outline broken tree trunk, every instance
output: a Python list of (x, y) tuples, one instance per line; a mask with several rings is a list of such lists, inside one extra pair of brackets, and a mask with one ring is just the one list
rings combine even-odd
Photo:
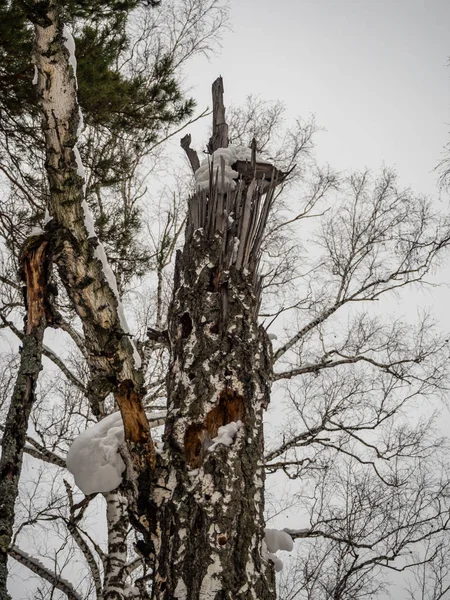
[(88, 354), (92, 382), (88, 394), (94, 413), (101, 417), (103, 400), (113, 391), (124, 422), (126, 448), (124, 452), (127, 464), (127, 481), (129, 485), (129, 507), (139, 525), (139, 507), (147, 502), (148, 484), (155, 463), (155, 451), (143, 405), (143, 378), (140, 366), (140, 357), (129, 335), (114, 275), (108, 264), (103, 247), (95, 235), (93, 220), (84, 196), (84, 171), (76, 144), (80, 119), (77, 94), (75, 49), (73, 38), (61, 20), (61, 7), (56, 0), (49, 0), (45, 3), (36, 2), (28, 11), (35, 28), (35, 57), (38, 76), (38, 88), (43, 115), (43, 128), (46, 150), (46, 167), (50, 191), (49, 212), (52, 218), (56, 237), (55, 246), (55, 259), (61, 279), (77, 313), (82, 321)]
[[(216, 180), (213, 175), (208, 191), (198, 190), (190, 200), (185, 245), (177, 255), (173, 297), (169, 312), (169, 329), (171, 361), (168, 377), (168, 413), (164, 438), (164, 447), (152, 496), (153, 518), (151, 522), (155, 572), (152, 594), (153, 600), (273, 600), (275, 596), (273, 566), (261, 557), (264, 529), (263, 413), (269, 401), (272, 373), (271, 346), (264, 329), (258, 325), (260, 286), (258, 267), (261, 241), (272, 201), (276, 181), (268, 185), (254, 179), (248, 184), (242, 179), (224, 186), (223, 161)], [(213, 85), (213, 101), (221, 103), (223, 88), (221, 80)], [(213, 134), (211, 150), (218, 149), (215, 140), (228, 141)], [(215, 106), (214, 115), (224, 115), (223, 105)]]
[(50, 293), (48, 288), (51, 272), (50, 238), (48, 233), (28, 238), (21, 254), (21, 274), (25, 284), (25, 306), (26, 310), (24, 334), (20, 354), (20, 363), (17, 377), (3, 431), (1, 460), (0, 461), (0, 600), (9, 600), (6, 584), (7, 580), (7, 556), (12, 537), (14, 521), (14, 510), (21, 470), (29, 417), (35, 398), (35, 388), (42, 365), (42, 350), (44, 333), (48, 323), (51, 323)]
[(213, 116), (212, 131), (212, 136), (209, 141), (208, 146), (208, 150), (211, 154), (219, 148), (223, 148), (228, 147), (228, 126), (225, 117), (225, 108), (223, 99), (224, 90), (222, 76), (215, 80), (212, 86)]

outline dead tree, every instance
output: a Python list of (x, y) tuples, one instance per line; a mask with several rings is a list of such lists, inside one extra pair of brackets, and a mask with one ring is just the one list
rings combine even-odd
[(16, 500), (26, 438), (29, 417), (35, 398), (35, 389), (39, 373), (42, 367), (42, 351), (44, 333), (47, 325), (52, 323), (50, 278), (52, 261), (50, 234), (42, 234), (28, 238), (21, 255), (22, 277), (24, 284), (26, 314), (19, 369), (6, 420), (3, 428), (2, 451), (0, 468), (0, 599), (9, 600), (6, 586), (8, 549), (12, 538)]
[[(253, 168), (253, 178), (239, 176), (235, 181), (227, 181), (223, 159), (218, 154), (211, 156), (210, 183), (207, 189), (198, 189), (189, 200), (185, 245), (176, 258), (174, 289), (169, 315), (171, 359), (167, 380), (168, 394), (168, 412), (162, 456), (158, 459), (158, 476), (153, 487), (149, 524), (152, 534), (155, 569), (152, 598), (159, 600), (177, 598), (270, 599), (275, 597), (273, 565), (261, 557), (264, 528), (263, 412), (269, 401), (272, 373), (271, 345), (264, 329), (258, 325), (261, 281), (258, 271), (260, 247), (277, 184), (277, 171), (269, 165), (264, 165), (271, 173), (270, 179), (256, 178), (255, 152), (245, 166), (245, 174)], [(213, 85), (214, 119), (209, 149), (213, 153), (227, 144), (222, 95), (223, 85), (220, 77)], [(225, 430), (229, 435), (228, 444), (223, 438)]]

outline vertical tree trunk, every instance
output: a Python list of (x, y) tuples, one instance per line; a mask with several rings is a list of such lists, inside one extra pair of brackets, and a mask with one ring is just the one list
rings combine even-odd
[(22, 276), (25, 282), (25, 299), (26, 313), (24, 334), (20, 356), (20, 365), (3, 432), (2, 451), (0, 462), (0, 600), (9, 600), (7, 589), (7, 556), (12, 537), (14, 521), (14, 510), (22, 464), (23, 451), (25, 444), (29, 417), (35, 398), (35, 389), (39, 373), (42, 367), (41, 361), (43, 338), (47, 324), (51, 319), (48, 285), (51, 271), (51, 259), (49, 251), (49, 235), (44, 235), (30, 238), (26, 243), (21, 256)]
[(127, 501), (125, 496), (119, 487), (119, 489), (104, 495), (107, 505), (108, 550), (105, 571), (103, 591), (104, 595), (104, 600), (124, 600), (127, 596), (125, 592), (125, 571), (127, 563), (127, 538), (129, 523), (127, 516)]
[(49, 211), (55, 231), (55, 259), (61, 279), (77, 313), (82, 322), (89, 357), (88, 361), (91, 374), (89, 396), (94, 412), (99, 413), (99, 406), (109, 393), (114, 393), (124, 424), (126, 446), (123, 453), (127, 464), (127, 475), (129, 507), (135, 518), (135, 524), (139, 525), (140, 507), (148, 501), (149, 481), (153, 474), (155, 451), (142, 401), (144, 392), (140, 358), (129, 335), (114, 275), (107, 262), (104, 248), (95, 235), (93, 219), (85, 199), (83, 167), (76, 144), (80, 117), (77, 99), (76, 64), (74, 41), (68, 29), (63, 26), (60, 4), (54, 0), (42, 3), (35, 0), (35, 5), (28, 10), (35, 29), (35, 56), (38, 75), (38, 86), (43, 116), (43, 128), (46, 150), (46, 167), (50, 191)]
[(222, 184), (213, 184), (208, 191), (198, 191), (190, 200), (185, 247), (177, 256), (173, 297), (169, 313), (169, 334), (171, 346), (171, 363), (168, 378), (168, 414), (159, 476), (153, 491), (154, 517), (151, 522), (155, 554), (155, 573), (152, 598), (159, 600), (230, 600), (247, 599), (272, 600), (275, 596), (273, 566), (261, 557), (264, 527), (263, 412), (268, 403), (272, 373), (270, 344), (264, 329), (258, 326), (259, 280), (257, 269), (260, 245), (275, 187), (254, 181), (247, 185), (242, 181), (224, 186), (224, 164), (213, 164), (211, 180)]

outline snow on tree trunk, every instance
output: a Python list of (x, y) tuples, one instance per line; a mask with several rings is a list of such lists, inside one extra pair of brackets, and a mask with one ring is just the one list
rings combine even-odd
[(37, 2), (34, 11), (30, 8), (30, 17), (35, 27), (35, 57), (38, 76), (38, 87), (43, 115), (43, 128), (46, 150), (46, 166), (50, 192), (49, 209), (56, 238), (55, 257), (61, 279), (82, 323), (87, 347), (90, 372), (89, 398), (94, 413), (102, 416), (102, 401), (112, 391), (123, 418), (126, 446), (123, 451), (126, 460), (130, 510), (136, 514), (136, 523), (140, 523), (137, 505), (141, 505), (141, 497), (148, 498), (148, 482), (152, 476), (155, 459), (155, 451), (142, 401), (144, 391), (140, 360), (127, 327), (114, 275), (108, 264), (104, 249), (95, 235), (94, 223), (85, 199), (84, 171), (76, 144), (79, 132), (80, 114), (77, 98), (75, 44), (69, 31), (62, 23), (60, 5), (54, 0), (49, 0), (44, 6)]
[(50, 241), (48, 234), (31, 237), (27, 240), (21, 254), (22, 277), (25, 282), (25, 299), (26, 311), (25, 328), (20, 357), (20, 363), (17, 377), (3, 431), (2, 452), (0, 463), (0, 600), (9, 600), (6, 584), (8, 551), (12, 537), (14, 521), (14, 508), (17, 495), (29, 417), (35, 398), (35, 389), (39, 373), (42, 367), (41, 357), (44, 333), (48, 323), (52, 321), (48, 285), (51, 272)]
[[(168, 377), (168, 415), (164, 437), (164, 447), (153, 492), (150, 524), (155, 555), (155, 573), (152, 599), (226, 600), (249, 599), (267, 600), (275, 598), (273, 565), (262, 557), (264, 526), (263, 413), (269, 401), (272, 372), (271, 345), (265, 331), (257, 322), (260, 282), (257, 270), (260, 245), (276, 182), (238, 179), (228, 172), (224, 157), (234, 156), (238, 150), (231, 147), (225, 151), (214, 148), (208, 191), (202, 185), (190, 201), (184, 249), (177, 254), (173, 297), (169, 312), (169, 334), (171, 349), (171, 361)], [(255, 153), (250, 151), (244, 171), (256, 171)], [(223, 138), (214, 132), (210, 143)]]

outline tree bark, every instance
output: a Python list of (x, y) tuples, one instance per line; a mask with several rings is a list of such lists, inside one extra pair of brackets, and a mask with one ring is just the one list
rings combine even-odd
[[(261, 547), (264, 531), (263, 504), (264, 488), (262, 416), (269, 399), (271, 373), (265, 333), (258, 326), (251, 309), (254, 302), (252, 287), (245, 276), (234, 270), (230, 272), (227, 284), (229, 295), (227, 317), (224, 322), (220, 287), (224, 284), (217, 272), (219, 242), (210, 247), (200, 234), (188, 243), (177, 261), (177, 271), (180, 281), (170, 312), (170, 334), (173, 347), (172, 362), (168, 379), (169, 416), (165, 434), (164, 458), (167, 465), (154, 489), (155, 513), (156, 569), (153, 598), (160, 600), (179, 599), (274, 599), (272, 568), (261, 559)], [(238, 421), (244, 423), (230, 447), (220, 446), (210, 449), (219, 427)]]
[(228, 147), (228, 126), (225, 117), (225, 109), (223, 99), (224, 89), (222, 77), (218, 77), (212, 85), (213, 114), (212, 135), (208, 144), (208, 150), (211, 154), (219, 148)]
[[(268, 186), (254, 180), (248, 185), (242, 180), (222, 193), (212, 185), (208, 192), (199, 191), (190, 200), (184, 250), (177, 254), (173, 297), (169, 312), (169, 330), (171, 361), (168, 377), (168, 413), (164, 438), (164, 446), (152, 495), (153, 516), (151, 520), (155, 575), (152, 593), (153, 600), (274, 600), (275, 594), (273, 565), (262, 558), (264, 525), (263, 412), (269, 401), (272, 373), (271, 346), (265, 331), (257, 322), (260, 282), (257, 270), (260, 243), (273, 197), (274, 184), (270, 186), (265, 199), (263, 195)], [(229, 439), (223, 438), (223, 426), (228, 426)], [(213, 114), (225, 114), (219, 107)]]
[(125, 592), (125, 574), (127, 562), (127, 536), (129, 524), (127, 516), (127, 501), (125, 496), (119, 487), (119, 489), (104, 495), (107, 505), (108, 550), (105, 568), (104, 587), (103, 586), (104, 600), (124, 600), (127, 596)]
[(48, 286), (51, 272), (51, 258), (49, 248), (49, 233), (39, 236), (34, 236), (28, 239), (21, 254), (22, 277), (25, 282), (25, 300), (26, 312), (24, 334), (21, 348), (19, 369), (3, 431), (2, 450), (0, 467), (0, 600), (10, 600), (7, 590), (7, 558), (13, 532), (15, 503), (18, 493), (18, 487), (26, 438), (29, 417), (35, 398), (35, 388), (42, 365), (42, 350), (44, 333), (48, 323), (51, 322), (51, 311)]
[(129, 491), (129, 506), (135, 517), (135, 525), (139, 525), (139, 508), (148, 498), (148, 483), (153, 471), (155, 460), (155, 451), (143, 405), (143, 378), (139, 362), (139, 356), (127, 329), (114, 275), (108, 265), (103, 247), (95, 235), (92, 219), (85, 198), (83, 169), (76, 144), (80, 117), (77, 99), (76, 62), (71, 35), (63, 26), (60, 7), (55, 0), (35, 2), (34, 9), (30, 9), (30, 17), (35, 27), (35, 52), (39, 91), (43, 115), (43, 128), (46, 150), (46, 167), (50, 191), (49, 213), (52, 217), (56, 234), (55, 257), (61, 279), (83, 326), (91, 375), (88, 394), (94, 413), (101, 417), (103, 400), (112, 391), (124, 421), (126, 447), (123, 452), (127, 465), (127, 479)]

